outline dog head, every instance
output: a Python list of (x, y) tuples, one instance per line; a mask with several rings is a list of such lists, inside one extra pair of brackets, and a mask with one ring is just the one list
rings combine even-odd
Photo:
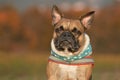
[(77, 19), (69, 19), (64, 17), (63, 13), (59, 10), (57, 6), (53, 6), (52, 11), (52, 24), (54, 27), (53, 40), (53, 44), (56, 50), (60, 52), (64, 52), (68, 53), (77, 54), (83, 47), (85, 42), (85, 38), (84, 34), (86, 30), (90, 28), (93, 21), (94, 11), (89, 12), (86, 14)]

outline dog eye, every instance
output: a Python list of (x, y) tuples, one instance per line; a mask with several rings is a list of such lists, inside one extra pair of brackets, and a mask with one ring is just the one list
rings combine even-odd
[(60, 26), (59, 30), (62, 30), (60, 31), (64, 30), (63, 26)]
[(75, 28), (73, 28), (72, 32), (75, 33), (77, 32), (77, 29)]
[(55, 29), (55, 32), (59, 33), (59, 32), (64, 30), (63, 26), (59, 26), (61, 27)]
[(78, 33), (76, 34), (81, 35), (81, 32), (79, 31), (76, 32)]
[(72, 31), (74, 33), (80, 35), (81, 33), (82, 32), (78, 31), (75, 27)]

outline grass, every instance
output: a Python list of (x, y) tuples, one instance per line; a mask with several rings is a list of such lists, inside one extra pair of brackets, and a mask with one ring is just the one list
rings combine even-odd
[[(49, 54), (49, 52), (40, 52), (42, 53), (34, 52), (29, 52), (31, 53), (27, 52), (29, 53), (0, 53), (0, 80), (47, 80), (46, 77), (46, 65)], [(120, 80), (119, 78), (120, 74), (120, 55), (116, 54), (94, 54), (93, 56), (95, 60), (95, 65), (93, 69), (93, 80)]]
[(119, 70), (120, 66), (120, 55), (119, 54), (115, 54), (111, 53), (112, 54), (98, 54), (94, 56), (96, 62), (95, 63), (95, 67), (93, 73), (93, 80), (120, 80), (119, 78), (120, 74), (120, 68)]

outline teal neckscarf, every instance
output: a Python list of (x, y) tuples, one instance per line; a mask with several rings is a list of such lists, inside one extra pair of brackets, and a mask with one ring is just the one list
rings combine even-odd
[(90, 55), (92, 53), (92, 49), (91, 44), (89, 44), (84, 51), (78, 54), (79, 55), (69, 56), (71, 57), (62, 56), (56, 53), (52, 50), (51, 51), (51, 55), (57, 58), (67, 62), (70, 62), (81, 59), (85, 57)]

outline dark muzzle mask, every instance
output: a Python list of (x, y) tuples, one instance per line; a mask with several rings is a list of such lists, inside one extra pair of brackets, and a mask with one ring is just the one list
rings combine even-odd
[(66, 49), (70, 52), (74, 52), (78, 51), (79, 47), (80, 47), (79, 42), (70, 31), (63, 31), (65, 32), (61, 33), (61, 35), (56, 38), (54, 42), (56, 49), (60, 51), (64, 51)]

